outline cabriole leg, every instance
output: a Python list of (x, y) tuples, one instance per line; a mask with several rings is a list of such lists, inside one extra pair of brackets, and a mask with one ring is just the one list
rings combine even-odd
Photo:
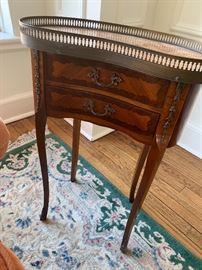
[(154, 145), (152, 145), (150, 150), (148, 156), (146, 164), (142, 178), (136, 195), (129, 215), (124, 234), (121, 246), (121, 250), (122, 252), (126, 252), (127, 247), (128, 243), (135, 220), (139, 210), (140, 209), (145, 198), (147, 194), (155, 175), (161, 161), (164, 153), (165, 151), (165, 147), (164, 147), (160, 149), (159, 148), (155, 142)]
[(71, 180), (72, 182), (76, 181), (76, 172), (78, 159), (79, 145), (80, 132), (81, 120), (75, 119), (73, 121), (73, 134), (72, 151), (72, 159), (71, 176)]
[(46, 116), (39, 113), (36, 113), (35, 116), (36, 134), (38, 150), (40, 163), (42, 176), (43, 184), (44, 196), (44, 200), (42, 212), (40, 218), (42, 220), (46, 220), (47, 216), (49, 200), (49, 185), (48, 174), (47, 159), (46, 155), (45, 138), (45, 132), (46, 120)]
[(134, 201), (134, 195), (139, 178), (143, 167), (149, 150), (150, 148), (150, 146), (148, 145), (144, 145), (144, 146), (140, 155), (139, 154), (139, 158), (136, 166), (135, 172), (133, 178), (132, 184), (131, 186), (129, 199), (131, 203)]

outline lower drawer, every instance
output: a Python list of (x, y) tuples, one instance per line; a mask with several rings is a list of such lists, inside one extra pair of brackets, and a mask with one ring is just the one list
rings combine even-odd
[(136, 138), (137, 140), (139, 135), (143, 141), (147, 142), (151, 141), (156, 129), (157, 124), (159, 119), (159, 114), (152, 112), (146, 110), (127, 103), (120, 100), (108, 97), (101, 95), (90, 93), (77, 90), (56, 88), (57, 87), (47, 87), (46, 94), (47, 114), (51, 116), (60, 117), (73, 117), (92, 122), (101, 125), (109, 127), (123, 131)]

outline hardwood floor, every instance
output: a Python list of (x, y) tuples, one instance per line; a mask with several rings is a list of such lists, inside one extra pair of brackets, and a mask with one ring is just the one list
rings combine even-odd
[[(177, 146), (167, 150), (162, 162), (151, 187), (143, 206), (144, 210), (159, 223), (194, 254), (202, 258), (202, 188), (202, 164), (201, 160), (181, 148)], [(81, 136), (79, 153), (95, 167), (100, 171), (128, 197), (129, 191), (134, 168), (140, 151), (142, 146), (125, 135), (119, 132), (114, 132), (94, 142), (89, 142), (85, 137)], [(63, 120), (49, 118), (48, 122), (48, 126), (51, 131), (57, 135), (67, 143), (71, 145), (72, 131), (72, 127)], [(34, 118), (32, 117), (9, 124), (8, 127), (11, 134), (11, 141), (15, 140), (18, 136), (34, 128)]]

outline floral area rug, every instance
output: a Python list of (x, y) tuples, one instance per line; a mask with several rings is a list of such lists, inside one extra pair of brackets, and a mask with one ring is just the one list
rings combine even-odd
[(40, 222), (39, 217), (43, 202), (42, 182), (34, 131), (30, 133), (22, 136), (14, 143), (10, 147), (5, 159), (0, 162), (0, 238), (2, 242), (13, 250), (20, 259), (27, 270), (36, 269), (42, 269), (55, 270), (59, 269), (70, 270), (78, 269), (87, 270), (105, 270), (112, 269), (123, 270), (146, 269), (184, 269), (201, 269), (201, 261), (192, 255), (176, 241), (161, 227), (141, 210), (128, 245), (130, 252), (125, 255), (121, 253), (120, 246), (125, 226), (131, 205), (126, 197), (109, 182), (106, 178), (81, 157), (78, 164), (77, 179), (79, 180), (75, 183), (70, 182), (71, 149), (63, 142), (52, 134), (48, 133), (46, 138), (50, 187), (50, 204), (47, 222)]

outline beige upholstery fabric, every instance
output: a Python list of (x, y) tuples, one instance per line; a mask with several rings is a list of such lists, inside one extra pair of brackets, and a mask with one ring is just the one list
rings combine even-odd
[(24, 270), (24, 268), (17, 257), (11, 250), (7, 248), (0, 242), (0, 270)]

